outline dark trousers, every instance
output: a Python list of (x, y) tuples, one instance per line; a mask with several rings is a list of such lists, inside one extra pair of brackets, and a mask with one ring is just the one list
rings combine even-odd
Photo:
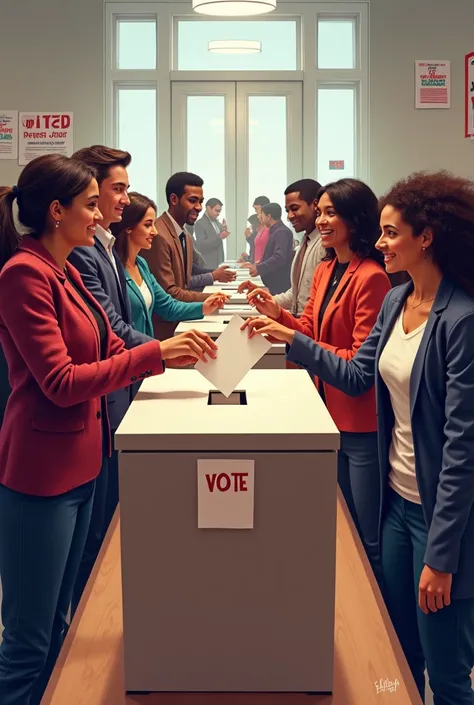
[(424, 566), (423, 560), (427, 542), (427, 529), (421, 506), (405, 500), (390, 488), (382, 534), (382, 562), (384, 574), (384, 596), (393, 623), (422, 699), (424, 698), (425, 680), (424, 671), (426, 665), (435, 705), (473, 705), (474, 699), (470, 676), (474, 661), (474, 599), (451, 600), (451, 605), (426, 616), (418, 606), (418, 589), (420, 576)]
[(93, 568), (109, 525), (118, 503), (118, 456), (116, 451), (113, 451), (111, 458), (104, 450), (100, 473), (96, 480), (96, 487), (89, 530), (72, 597), (71, 613), (73, 617)]
[(37, 497), (15, 492), (0, 484), (0, 576), (3, 590), (2, 617), (4, 628), (3, 641), (0, 647), (0, 705), (38, 705), (48, 681), (60, 650), (67, 625), (66, 621), (73, 589), (89, 526), (95, 485), (93, 481), (59, 496), (51, 497)]
[(338, 455), (338, 482), (354, 522), (365, 548), (369, 560), (378, 583), (382, 586), (382, 572), (379, 539), (380, 478), (376, 432), (362, 433), (340, 432), (340, 449)]

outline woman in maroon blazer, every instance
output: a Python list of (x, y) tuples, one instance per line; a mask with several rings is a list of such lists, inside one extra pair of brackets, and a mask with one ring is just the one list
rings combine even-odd
[[(102, 396), (131, 383), (163, 372), (163, 360), (184, 355), (202, 359), (206, 353), (214, 357), (215, 346), (208, 337), (196, 332), (161, 343), (155, 340), (129, 350), (112, 332), (105, 313), (83, 285), (80, 275), (66, 260), (74, 246), (93, 245), (96, 223), (102, 218), (97, 205), (99, 193), (94, 173), (85, 165), (59, 155), (46, 155), (31, 162), (22, 172), (17, 187), (0, 189), (0, 340), (7, 360), (12, 390), (0, 434), (0, 576), (3, 588), (3, 642), (0, 647), (0, 704), (5, 705), (38, 705), (62, 643), (71, 595), (88, 528), (96, 476), (100, 470), (103, 443), (110, 448), (110, 437), (102, 438), (101, 416), (108, 413)], [(19, 221), (32, 232), (21, 240), (13, 220), (13, 202), (17, 200)]]

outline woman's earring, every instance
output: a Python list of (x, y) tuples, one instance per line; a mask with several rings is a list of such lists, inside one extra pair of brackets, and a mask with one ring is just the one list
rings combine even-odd
[(422, 247), (423, 257), (426, 260), (428, 256), (427, 249), (426, 247)]
[(60, 225), (60, 221), (56, 221), (55, 224), (55, 228), (58, 229)]

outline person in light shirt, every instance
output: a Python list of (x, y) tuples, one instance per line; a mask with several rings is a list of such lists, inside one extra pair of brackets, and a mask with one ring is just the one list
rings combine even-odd
[(383, 254), (387, 273), (409, 272), (410, 282), (394, 288), (387, 294), (377, 321), (368, 338), (351, 360), (346, 360), (303, 335), (269, 319), (253, 319), (248, 325), (251, 334), (268, 334), (289, 344), (288, 358), (329, 384), (354, 397), (364, 393), (375, 384), (377, 402), (381, 498), (379, 508), (384, 598), (422, 699), (424, 695), (426, 666), (436, 705), (472, 705), (474, 698), (470, 677), (474, 662), (474, 190), (474, 181), (441, 173), (419, 173), (397, 183), (381, 201), (381, 234), (377, 246)]

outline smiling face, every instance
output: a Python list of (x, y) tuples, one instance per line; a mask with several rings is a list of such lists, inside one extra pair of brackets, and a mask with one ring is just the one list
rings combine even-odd
[(426, 258), (426, 252), (432, 243), (432, 236), (430, 232), (426, 231), (416, 236), (411, 225), (404, 221), (401, 212), (388, 205), (383, 208), (380, 219), (380, 225), (382, 233), (376, 244), (377, 249), (383, 252), (385, 267), (388, 274), (404, 271), (413, 272)]
[(130, 203), (127, 192), (129, 187), (129, 181), (126, 168), (122, 166), (114, 166), (109, 169), (108, 175), (102, 182), (100, 186), (100, 192), (99, 207), (103, 215), (103, 220), (100, 225), (106, 229), (108, 229), (111, 223), (121, 222), (124, 208)]
[(321, 236), (321, 244), (326, 248), (333, 248), (336, 252), (348, 249), (350, 240), (350, 228), (337, 212), (327, 192), (320, 197), (316, 214), (316, 226)]
[(143, 249), (147, 250), (151, 249), (153, 240), (157, 233), (155, 225), (156, 214), (153, 208), (149, 207), (144, 216), (136, 226), (132, 228), (128, 228), (126, 232), (129, 239), (129, 244), (138, 252)]
[(311, 233), (314, 229), (315, 216), (317, 205), (316, 199), (309, 204), (301, 198), (299, 191), (285, 195), (285, 206), (289, 221), (296, 233), (304, 232)]
[[(102, 214), (98, 207), (99, 195), (99, 188), (95, 177), (83, 192), (76, 196), (69, 206), (62, 206), (57, 200), (50, 205), (50, 216), (52, 232), (63, 240), (68, 249), (72, 249), (76, 247), (93, 245), (96, 226), (102, 219)], [(56, 230), (55, 223), (60, 223)]]
[(179, 199), (175, 194), (171, 194), (169, 211), (172, 216), (182, 228), (185, 224), (194, 225), (202, 210), (202, 204), (204, 199), (203, 194), (203, 188), (201, 187), (186, 185), (183, 195)]

